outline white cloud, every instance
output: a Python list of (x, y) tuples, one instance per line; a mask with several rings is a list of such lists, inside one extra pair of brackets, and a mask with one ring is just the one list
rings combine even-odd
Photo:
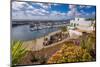
[(46, 15), (44, 14), (46, 11), (42, 9), (34, 9), (33, 12), (35, 15)]
[(87, 13), (85, 14), (88, 16), (91, 14)]
[(90, 13), (86, 13), (84, 10), (80, 10), (81, 14), (84, 15), (88, 15)]
[(77, 12), (76, 13), (77, 18), (79, 15), (79, 18), (82, 14), (83, 13)]
[(85, 8), (87, 6), (82, 5), (78, 6), (81, 8)]
[(67, 13), (60, 13), (63, 15), (67, 15)]
[[(40, 3), (30, 4), (27, 2), (17, 2), (13, 1), (12, 4), (12, 19), (22, 20), (22, 19), (26, 20), (24, 19), (28, 20), (26, 19), (37, 20), (58, 20), (67, 19), (67, 13), (65, 13), (57, 11), (48, 11), (48, 8), (51, 8), (51, 4), (46, 4), (48, 3), (44, 4)], [(38, 8), (34, 6), (31, 5), (36, 5), (37, 4), (41, 6)], [(72, 8), (74, 9), (71, 8), (71, 9), (73, 12), (77, 9)], [(57, 5), (59, 4), (54, 4)]]
[(85, 13), (84, 10), (80, 10), (81, 13)]
[(35, 3), (41, 6), (39, 7), (41, 7), (45, 9), (51, 8), (51, 4), (47, 3)]
[(12, 13), (12, 19), (23, 18), (25, 18), (26, 15), (22, 12), (24, 11), (17, 11), (19, 12)]
[(83, 8), (91, 8), (93, 6), (86, 5), (88, 6), (84, 5), (81, 5), (78, 7)]
[(94, 12), (91, 13), (93, 14), (91, 15), (96, 16), (96, 13)]
[(76, 11), (68, 11), (67, 15), (71, 17), (75, 17), (83, 15), (82, 14)]
[(26, 9), (34, 9), (34, 7), (27, 2), (21, 2), (13, 1), (12, 4), (12, 9), (16, 9), (20, 10), (24, 8), (24, 9), (28, 10)]
[(44, 9), (40, 8), (40, 11), (47, 14), (50, 12)]
[(69, 5), (69, 8), (72, 9), (76, 8), (76, 5)]
[(49, 14), (49, 11), (45, 10), (46, 9), (38, 8), (39, 9), (35, 8), (36, 9), (32, 10), (32, 13), (35, 15), (44, 15)]
[(69, 9), (70, 9), (67, 14), (69, 16), (75, 16), (75, 14), (77, 11), (76, 5), (69, 5)]
[[(50, 11), (50, 12), (46, 9), (49, 8), (50, 8), (50, 4), (49, 4), (35, 3), (42, 6), (40, 7), (44, 7), (42, 8), (36, 8), (26, 2), (12, 2), (12, 19), (36, 19), (34, 20), (39, 19), (43, 19), (41, 20), (48, 19), (56, 20), (59, 19), (68, 19), (66, 18), (65, 17), (66, 13), (64, 13), (56, 11)], [(18, 11), (13, 11), (15, 9)], [(54, 4), (57, 5), (59, 4)], [(31, 9), (31, 10), (30, 11), (30, 9)], [(42, 17), (41, 18), (41, 16), (42, 16)]]
[[(67, 14), (68, 16), (72, 17), (76, 17), (82, 15), (77, 9), (77, 6), (75, 5), (69, 5), (69, 9), (70, 9)], [(82, 7), (82, 6), (81, 5), (81, 7)]]
[(12, 4), (12, 9), (15, 10), (19, 10), (23, 8), (28, 8), (26, 9), (30, 8), (28, 9), (33, 8), (32, 6), (25, 2), (19, 2), (13, 1)]
[(53, 11), (49, 14), (54, 16), (55, 15), (60, 15), (60, 12), (54, 11)]
[(21, 10), (19, 9), (23, 7), (20, 1), (20, 3), (14, 1), (12, 4), (12, 9), (19, 10)]
[(66, 13), (56, 11), (52, 11), (50, 14), (50, 15), (55, 16), (64, 16), (68, 14)]
[(15, 18), (13, 19), (17, 18), (15, 19), (19, 18), (17, 19), (21, 18), (30, 17), (30, 18), (34, 15), (44, 15), (50, 13), (46, 10), (41, 8), (36, 8), (26, 2), (19, 2), (13, 1), (12, 4), (12, 19)]
[(72, 11), (68, 11), (67, 15), (69, 16), (73, 16), (74, 15)]
[(34, 7), (33, 8), (30, 4), (28, 7), (28, 9), (33, 9)]
[(93, 6), (86, 6), (86, 8), (91, 8)]

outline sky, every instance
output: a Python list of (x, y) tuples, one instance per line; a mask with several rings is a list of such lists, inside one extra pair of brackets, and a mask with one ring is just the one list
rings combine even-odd
[(64, 4), (58, 3), (60, 4), (56, 3), (41, 3), (27, 2), (23, 2), (13, 1), (12, 4), (12, 19), (15, 20), (65, 20), (70, 19), (76, 17), (83, 17), (87, 18), (91, 17), (95, 17), (96, 9), (96, 7), (94, 6), (86, 5), (82, 5)]

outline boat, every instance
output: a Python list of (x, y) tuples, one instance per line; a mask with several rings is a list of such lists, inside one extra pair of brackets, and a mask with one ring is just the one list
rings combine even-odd
[(32, 24), (29, 25), (30, 31), (31, 31), (35, 30), (35, 26)]

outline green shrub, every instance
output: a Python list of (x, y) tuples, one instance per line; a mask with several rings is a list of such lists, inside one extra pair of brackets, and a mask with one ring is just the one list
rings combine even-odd
[(92, 57), (89, 53), (85, 53), (84, 55), (83, 53), (82, 59), (83, 57), (83, 61), (91, 61)]
[(41, 64), (45, 64), (47, 62), (47, 58), (45, 56), (41, 56), (40, 58), (40, 62)]
[(11, 45), (11, 49), (12, 57), (12, 66), (19, 63), (20, 59), (26, 54), (26, 52), (25, 48), (22, 47), (23, 42), (19, 41), (13, 41)]
[(32, 57), (31, 62), (35, 62), (39, 61), (39, 57), (36, 57), (35, 55), (33, 56)]
[(95, 34), (93, 33), (89, 34), (87, 34), (87, 35), (80, 38), (81, 41), (80, 44), (82, 48), (87, 50), (91, 55), (92, 56), (94, 57), (95, 56), (95, 52), (96, 46), (95, 48), (96, 44), (96, 41)]
[(60, 31), (64, 32), (68, 31), (67, 28), (67, 26), (63, 26), (59, 28), (62, 30)]

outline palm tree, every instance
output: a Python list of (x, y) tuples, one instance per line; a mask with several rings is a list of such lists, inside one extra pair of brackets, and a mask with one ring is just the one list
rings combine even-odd
[(65, 33), (68, 37), (69, 35), (69, 34), (67, 26), (62, 26), (61, 29), (62, 33)]
[(18, 64), (20, 60), (26, 53), (25, 47), (24, 49), (22, 46), (23, 42), (19, 41), (13, 41), (11, 45), (11, 49), (12, 53), (11, 51), (12, 57), (12, 67), (15, 67), (15, 64)]
[(90, 34), (92, 33), (88, 34), (84, 36), (82, 36), (80, 40), (81, 40), (80, 44), (82, 48), (86, 49), (89, 53), (90, 52), (95, 50), (95, 38), (94, 34)]
[(62, 26), (61, 29), (62, 32), (67, 32), (67, 27), (66, 26)]

